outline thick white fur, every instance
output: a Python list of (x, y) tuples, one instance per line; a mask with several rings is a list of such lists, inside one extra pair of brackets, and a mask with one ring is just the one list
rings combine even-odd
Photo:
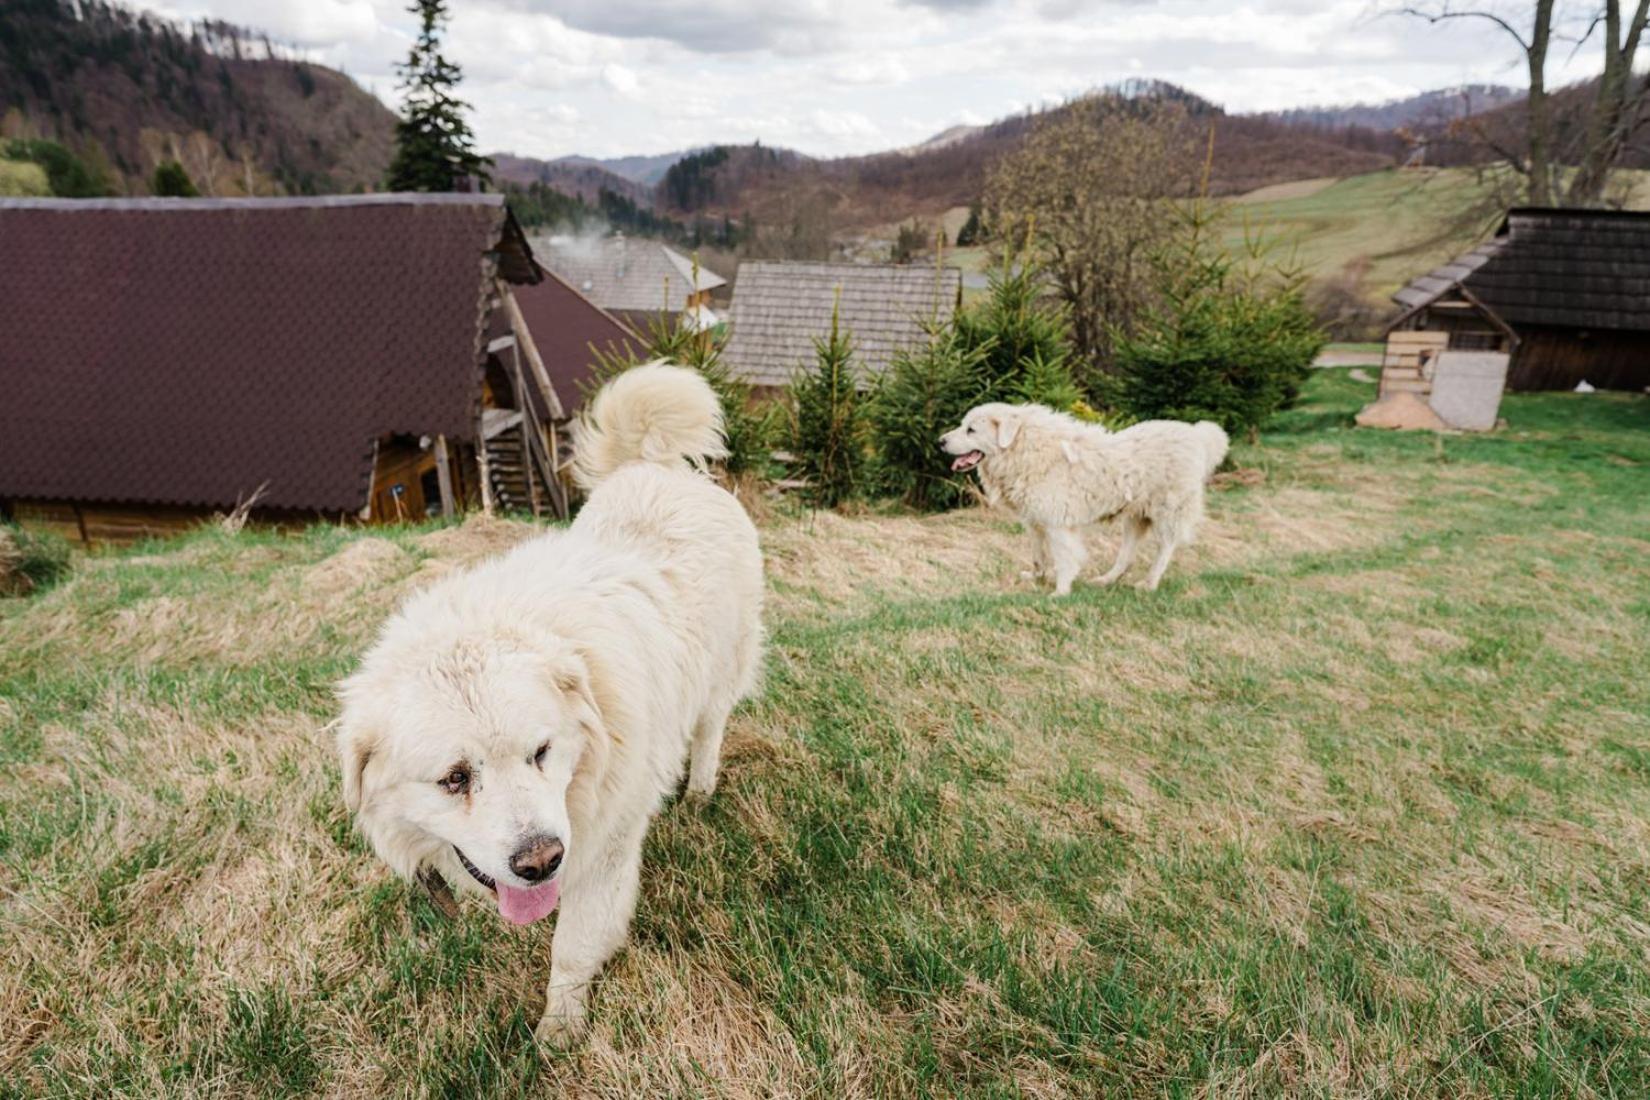
[(682, 369), (654, 370), (664, 364), (657, 362), (621, 373), (597, 393), (586, 413), (574, 426), (575, 478), (581, 488), (592, 490), (621, 465), (636, 460), (677, 466), (684, 458), (700, 468), (705, 460), (727, 456), (723, 432), (723, 412), (718, 398), (698, 373)]
[(1205, 482), (1226, 456), (1229, 437), (1213, 422), (1147, 421), (1115, 433), (1039, 405), (986, 404), (970, 410), (959, 427), (941, 438), (943, 448), (952, 455), (981, 454), (975, 467), (988, 500), (1013, 508), (1034, 538), (1034, 576), (1054, 582), (1056, 596), (1067, 594), (1087, 555), (1081, 528), (1113, 517), (1122, 521), (1122, 541), (1116, 563), (1097, 583), (1112, 584), (1130, 567), (1142, 536), (1155, 529), (1160, 541), (1159, 553), (1141, 587), (1156, 589), (1177, 548), (1191, 541), (1203, 516)]
[[(565, 845), (542, 1038), (567, 1042), (583, 1032), (590, 981), (626, 939), (637, 896), (642, 843), (650, 820), (689, 764), (689, 791), (708, 796), (716, 784), (720, 749), (729, 712), (757, 685), (761, 652), (762, 563), (755, 529), (737, 501), (693, 465), (722, 452), (720, 405), (699, 374), (654, 363), (623, 373), (597, 396), (578, 432), (581, 478), (593, 491), (570, 530), (539, 535), (506, 554), (415, 594), (390, 620), (355, 674), (343, 684), (339, 745), (346, 802), (381, 859), (409, 879), (430, 867), (458, 886), (492, 897), (457, 861), (455, 845), (486, 875), (525, 889), (534, 885), (512, 875), (509, 858), (525, 836), (549, 834)], [(440, 783), (458, 761), (474, 768), (470, 793), (455, 796)]]

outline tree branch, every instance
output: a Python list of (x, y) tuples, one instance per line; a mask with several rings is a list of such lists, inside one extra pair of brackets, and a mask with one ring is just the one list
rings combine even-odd
[(1399, 9), (1399, 13), (1422, 19), (1434, 25), (1445, 20), (1479, 18), (1494, 23), (1509, 35), (1527, 52), (1531, 47), (1521, 32), (1505, 19), (1490, 12), (1472, 11), (1455, 11), (1447, 8), (1441, 11), (1431, 12), (1415, 8), (1407, 7)]

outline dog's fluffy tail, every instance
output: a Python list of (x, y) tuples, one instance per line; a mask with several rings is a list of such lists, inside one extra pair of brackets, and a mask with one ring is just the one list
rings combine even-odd
[(1205, 478), (1211, 476), (1224, 460), (1229, 449), (1229, 437), (1219, 424), (1211, 421), (1199, 421), (1194, 426), (1194, 430), (1203, 446), (1205, 461)]
[(625, 371), (601, 388), (573, 428), (574, 478), (584, 490), (592, 490), (622, 465), (638, 461), (674, 466), (685, 460), (701, 469), (706, 461), (728, 455), (723, 433), (724, 416), (718, 396), (699, 372), (656, 361)]

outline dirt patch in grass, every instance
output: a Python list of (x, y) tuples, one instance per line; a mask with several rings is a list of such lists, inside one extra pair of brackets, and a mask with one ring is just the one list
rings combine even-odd
[(987, 581), (1003, 582), (1012, 569), (1029, 567), (1030, 543), (999, 516), (979, 509), (931, 517), (846, 517), (827, 511), (777, 523), (763, 532), (768, 571), (776, 583), (780, 606), (839, 606), (881, 596), (961, 592)]
[(502, 553), (542, 530), (528, 523), (501, 517), (490, 517), (479, 513), (466, 518), (461, 525), (445, 528), (417, 537), (415, 543), (422, 550), (441, 560), (461, 565), (467, 564)]
[(322, 561), (306, 570), (300, 588), (307, 601), (313, 604), (328, 605), (351, 593), (370, 586), (380, 586), (407, 567), (410, 559), (406, 552), (389, 540), (373, 537), (355, 539)]

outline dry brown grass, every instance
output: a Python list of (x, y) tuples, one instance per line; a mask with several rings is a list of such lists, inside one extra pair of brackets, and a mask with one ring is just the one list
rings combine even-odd
[(1642, 904), (1650, 885), (1650, 707), (1634, 665), (1646, 648), (1644, 540), (1605, 493), (1556, 498), (1552, 473), (1485, 461), (1450, 463), (1396, 440), (1378, 463), (1337, 458), (1322, 444), (1242, 455), (1268, 477), (1212, 493), (1210, 525), (1158, 594), (1084, 589), (1062, 604), (1018, 579), (1029, 549), (1010, 521), (978, 509), (937, 517), (767, 514), (772, 644), (766, 696), (734, 719), (723, 787), (708, 806), (667, 806), (655, 827), (635, 940), (602, 980), (590, 1044), (546, 1061), (526, 1041), (547, 964), (543, 931), (511, 934), (474, 904), (444, 925), (351, 839), (329, 751), (330, 691), (394, 601), (431, 578), (532, 537), (532, 525), (483, 518), (435, 531), (317, 531), (296, 539), (205, 533), (175, 547), (81, 561), (73, 580), (0, 614), (0, 1071), (8, 1094), (729, 1096), (1500, 1095), (1525, 1082), (1548, 1094), (1625, 1095), (1623, 1074), (1650, 1064), (1650, 926)]

